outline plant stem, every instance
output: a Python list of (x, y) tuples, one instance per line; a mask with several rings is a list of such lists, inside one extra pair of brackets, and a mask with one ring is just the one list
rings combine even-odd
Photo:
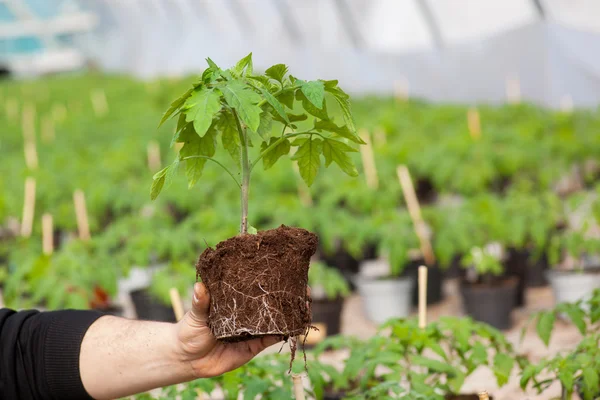
[(232, 109), (233, 114), (235, 119), (241, 145), (241, 165), (242, 173), (241, 196), (241, 220), (240, 233), (243, 234), (247, 233), (248, 229), (248, 201), (250, 178), (251, 169), (248, 154), (248, 148), (247, 133), (241, 126), (239, 118), (235, 109)]
[(241, 188), (240, 184), (230, 170), (226, 167), (220, 162), (211, 157), (199, 155), (194, 155), (196, 156), (191, 156), (185, 157), (180, 159), (180, 161), (184, 161), (189, 159), (200, 158), (206, 159), (214, 162), (223, 168), (230, 176), (234, 181), (238, 187), (239, 188)]

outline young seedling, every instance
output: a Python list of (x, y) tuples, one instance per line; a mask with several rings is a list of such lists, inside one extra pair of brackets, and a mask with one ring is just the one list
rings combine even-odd
[[(262, 75), (254, 74), (251, 53), (229, 69), (223, 70), (208, 58), (208, 67), (197, 82), (182, 96), (174, 101), (163, 117), (161, 124), (171, 117), (178, 116), (177, 128), (171, 144), (184, 143), (174, 162), (154, 175), (150, 198), (155, 199), (162, 190), (170, 184), (181, 164), (185, 164), (189, 188), (193, 187), (201, 176), (207, 160), (223, 169), (239, 189), (241, 209), (240, 234), (204, 251), (197, 264), (197, 274), (207, 286), (211, 296), (209, 327), (217, 338), (226, 341), (238, 341), (265, 335), (279, 335), (287, 338), (305, 334), (310, 325), (309, 299), (306, 292), (307, 276), (310, 258), (316, 250), (317, 236), (303, 229), (286, 227), (258, 232), (249, 225), (248, 202), (252, 173), (261, 161), (266, 171), (282, 157), (289, 155), (291, 149), (296, 148), (292, 160), (297, 161), (301, 177), (309, 187), (314, 181), (324, 159), (325, 166), (335, 163), (351, 177), (358, 174), (349, 153), (358, 151), (350, 145), (364, 143), (357, 134), (350, 108), (349, 97), (339, 86), (336, 80), (303, 81), (288, 74), (288, 68), (282, 64), (273, 65)], [(219, 137), (223, 148), (230, 154), (239, 173), (234, 173), (223, 160), (215, 157)], [(330, 115), (331, 107), (337, 108), (345, 123), (338, 125)], [(261, 146), (252, 147), (257, 140)]]

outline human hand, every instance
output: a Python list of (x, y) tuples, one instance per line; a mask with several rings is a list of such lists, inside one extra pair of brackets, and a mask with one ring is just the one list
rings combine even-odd
[(196, 283), (194, 287), (194, 296), (191, 310), (175, 325), (178, 347), (182, 361), (189, 363), (192, 374), (195, 378), (204, 378), (217, 376), (240, 367), (249, 361), (266, 348), (282, 340), (281, 336), (267, 336), (236, 343), (225, 343), (217, 341), (211, 332), (207, 324), (210, 296), (204, 284)]

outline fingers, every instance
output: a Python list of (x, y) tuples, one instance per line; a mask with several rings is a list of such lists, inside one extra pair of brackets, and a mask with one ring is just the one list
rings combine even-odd
[(208, 317), (209, 309), (210, 297), (205, 285), (202, 283), (196, 283), (194, 286), (194, 294), (192, 303), (192, 307), (189, 314), (191, 319), (195, 322), (199, 324), (206, 324)]

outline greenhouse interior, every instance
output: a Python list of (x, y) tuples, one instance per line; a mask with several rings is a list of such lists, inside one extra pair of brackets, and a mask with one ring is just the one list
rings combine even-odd
[(600, 399), (600, 2), (592, 0), (0, 0), (0, 244), (0, 399), (43, 399), (320, 400), (349, 399), (505, 400)]

